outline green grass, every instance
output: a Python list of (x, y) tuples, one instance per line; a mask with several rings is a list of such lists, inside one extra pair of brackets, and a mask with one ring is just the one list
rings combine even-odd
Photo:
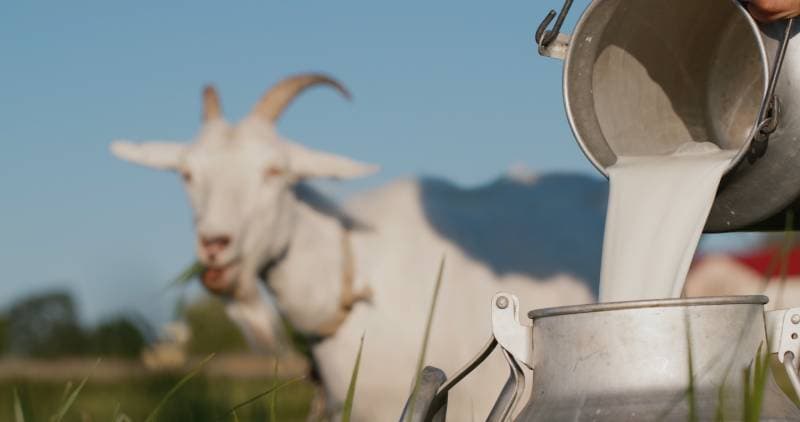
[[(62, 402), (63, 403), (51, 420), (54, 422), (61, 422), (76, 400), (82, 390), (85, 386), (89, 379), (90, 375), (87, 375), (75, 389), (71, 389), (71, 382), (68, 382), (64, 392), (65, 398)], [(98, 358), (93, 369), (95, 370), (100, 361)], [(15, 399), (18, 398), (15, 390)], [(15, 409), (15, 415), (17, 410)]]
[[(0, 421), (31, 422), (111, 421), (115, 422), (198, 421), (305, 421), (314, 391), (313, 386), (302, 377), (285, 380), (274, 377), (264, 380), (250, 380), (219, 378), (210, 378), (202, 374), (203, 367), (214, 355), (210, 355), (188, 374), (161, 375), (118, 382), (91, 382), (91, 372), (73, 389), (73, 382), (0, 381)], [(769, 370), (768, 355), (760, 348), (750, 368), (744, 369), (743, 421), (759, 421)], [(445, 265), (446, 258), (442, 257), (434, 287), (411, 393), (409, 414), (413, 414), (414, 396), (418, 388), (419, 376), (424, 365), (433, 320)], [(691, 336), (687, 319), (687, 332), (689, 384), (686, 392), (689, 402), (688, 422), (698, 421)], [(350, 422), (364, 341), (362, 335), (342, 413), (342, 422)], [(786, 235), (779, 258), (770, 263), (770, 274), (777, 269), (785, 282), (787, 252), (794, 242), (794, 237)], [(184, 284), (194, 276), (200, 267), (194, 265), (182, 273), (173, 284)], [(723, 407), (724, 392), (720, 388), (715, 421), (724, 422)], [(277, 400), (279, 390), (283, 395)], [(786, 219), (793, 221), (793, 214)]]
[[(166, 403), (187, 383), (193, 378), (198, 375), (207, 362), (214, 358), (213, 354), (205, 358), (198, 366), (183, 377), (166, 393), (152, 411), (148, 415), (145, 419), (145, 422), (153, 422), (156, 420), (159, 413)], [(86, 380), (84, 380), (82, 384), (83, 385)]]
[(442, 256), (435, 282), (430, 306), (426, 321), (425, 330), (423, 336), (423, 340), (418, 358), (415, 374), (409, 400), (409, 408), (405, 418), (410, 418), (414, 411), (416, 394), (419, 388), (419, 384), (426, 358), (433, 318), (436, 308), (445, 266), (446, 257)]
[(364, 342), (364, 335), (362, 335), (359, 346), (348, 389), (342, 412), (342, 422), (350, 422), (351, 418), (352, 410), (355, 398), (355, 390), (359, 373), (360, 365)]
[(184, 285), (193, 280), (199, 277), (205, 268), (201, 262), (195, 261), (188, 266), (166, 286), (169, 288), (176, 286)]
[(18, 392), (16, 388), (13, 389), (13, 404), (14, 422), (24, 422), (25, 420), (21, 405), (21, 404)]
[[(124, 415), (134, 422), (144, 421), (186, 374), (156, 376), (116, 382), (93, 382), (90, 377), (62, 418), (63, 422), (103, 421), (113, 421)], [(236, 421), (230, 409), (273, 387), (275, 380), (212, 378), (199, 374), (184, 384), (162, 405), (154, 421)], [(65, 382), (39, 382), (19, 380), (0, 382), (0, 421), (49, 422), (64, 404)], [(305, 421), (313, 391), (312, 385), (303, 381), (298, 381), (281, 387), (281, 396), (276, 405), (276, 418), (281, 421)], [(270, 413), (268, 398), (263, 398), (236, 409), (236, 418), (242, 421), (265, 421)]]
[(245, 407), (257, 402), (266, 396), (270, 396), (269, 408), (270, 416), (270, 420), (278, 420), (276, 411), (277, 407), (277, 401), (276, 399), (278, 391), (283, 389), (288, 386), (304, 379), (305, 377), (301, 376), (289, 380), (279, 384), (275, 383), (272, 387), (238, 404), (220, 417), (219, 420), (226, 420), (229, 416), (238, 419), (238, 411)]
[(767, 384), (770, 370), (769, 361), (769, 353), (762, 350), (763, 344), (758, 347), (757, 354), (750, 368), (744, 369), (744, 375), (745, 383), (743, 403), (745, 408), (743, 410), (744, 416), (743, 420), (747, 422), (758, 422), (762, 411), (763, 399)]

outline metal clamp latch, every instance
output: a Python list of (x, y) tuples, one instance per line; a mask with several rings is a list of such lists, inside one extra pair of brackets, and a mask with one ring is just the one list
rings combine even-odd
[(530, 369), (533, 369), (532, 355), (532, 334), (531, 325), (525, 325), (519, 322), (519, 302), (517, 297), (511, 294), (505, 293), (498, 293), (493, 297), (492, 316), (492, 331), (494, 336), (502, 348), (509, 352), (516, 359)]
[(800, 307), (766, 312), (766, 326), (770, 353), (777, 353), (778, 360), (783, 364), (788, 377), (794, 389), (796, 394), (800, 395), (800, 377), (797, 372), (800, 368)]
[[(800, 308), (793, 308), (766, 312), (766, 322), (770, 353), (777, 353), (779, 361), (783, 363), (786, 357), (787, 353), (791, 353), (794, 357), (800, 357)], [(800, 359), (798, 359), (795, 365), (800, 365)], [(795, 366), (796, 371), (799, 366)]]
[(513, 412), (523, 395), (525, 387), (524, 373), (519, 363), (523, 364), (530, 369), (533, 369), (532, 351), (532, 329), (530, 325), (524, 325), (519, 322), (519, 302), (516, 296), (506, 293), (498, 293), (493, 297), (492, 316), (492, 329), (493, 335), (502, 348), (503, 354), (509, 366), (510, 372), (509, 377), (489, 415), (488, 421), (509, 421)]

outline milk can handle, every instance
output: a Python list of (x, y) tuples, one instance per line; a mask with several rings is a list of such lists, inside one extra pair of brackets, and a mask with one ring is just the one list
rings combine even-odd
[(476, 356), (453, 375), (451, 379), (445, 381), (443, 372), (430, 366), (421, 374), (420, 385), (409, 398), (401, 416), (400, 422), (439, 422), (445, 419), (449, 391), (488, 358), (491, 353), (499, 346), (509, 366), (510, 374), (488, 417), (486, 422), (505, 422), (510, 420), (515, 409), (522, 397), (525, 386), (525, 377), (522, 366), (532, 369), (532, 326), (519, 323), (519, 299), (510, 293), (499, 292), (492, 298), (492, 335)]
[[(444, 421), (446, 417), (447, 404), (449, 391), (482, 363), (494, 351), (498, 344), (497, 339), (492, 335), (489, 340), (475, 357), (448, 380), (439, 369), (431, 367), (426, 367), (419, 385), (409, 398), (401, 414), (400, 422), (437, 422)], [(414, 404), (412, 409), (412, 401)]]
[(428, 421), (437, 422), (444, 422), (446, 417), (446, 402), (447, 392), (444, 393), (444, 402), (432, 409), (437, 393), (446, 380), (446, 376), (441, 369), (430, 366), (426, 366), (420, 375), (420, 379), (414, 389), (405, 406), (401, 415), (400, 422), (424, 422)]
[[(442, 380), (435, 385), (429, 382), (431, 388), (426, 388), (423, 382), (417, 392), (410, 397), (403, 411), (400, 422), (440, 422), (445, 420), (449, 391), (485, 361), (488, 357), (497, 347), (499, 343), (494, 334), (477, 355), (467, 364), (454, 374), (453, 378), (446, 381)], [(521, 365), (510, 351), (501, 346), (501, 351), (509, 366), (510, 374), (487, 418), (486, 422), (506, 422), (510, 420), (513, 412), (522, 397), (525, 386), (525, 378)], [(425, 369), (432, 374), (436, 371), (442, 372), (435, 368), (428, 367)], [(410, 404), (413, 400), (416, 406), (410, 411)]]
[(766, 93), (761, 104), (757, 121), (758, 125), (754, 134), (747, 157), (748, 161), (752, 164), (766, 153), (769, 137), (776, 129), (778, 124), (779, 105), (775, 95), (775, 90), (781, 71), (785, 57), (786, 52), (791, 36), (795, 18), (791, 18), (786, 21), (784, 30), (773, 65)]
[(541, 51), (550, 45), (555, 40), (558, 35), (566, 17), (574, 0), (565, 0), (557, 19), (552, 30), (547, 30), (547, 28), (556, 15), (555, 10), (550, 10), (538, 27), (535, 35), (535, 39)]

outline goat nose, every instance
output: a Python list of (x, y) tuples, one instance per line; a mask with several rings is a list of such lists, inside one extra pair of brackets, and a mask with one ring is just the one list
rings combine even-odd
[(201, 236), (200, 241), (202, 246), (204, 250), (212, 256), (217, 254), (221, 252), (230, 244), (231, 240), (230, 236), (224, 235), (218, 236)]

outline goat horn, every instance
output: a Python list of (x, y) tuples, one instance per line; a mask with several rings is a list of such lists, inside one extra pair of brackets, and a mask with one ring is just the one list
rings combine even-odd
[(343, 96), (348, 100), (352, 97), (345, 87), (337, 81), (323, 74), (310, 73), (306, 74), (301, 74), (289, 77), (281, 81), (272, 87), (261, 99), (254, 109), (252, 113), (260, 118), (270, 122), (275, 122), (294, 98), (307, 88), (319, 84), (329, 85), (334, 88)]
[(203, 91), (203, 121), (209, 121), (219, 119), (222, 117), (222, 112), (219, 97), (215, 88), (211, 85), (206, 85)]

